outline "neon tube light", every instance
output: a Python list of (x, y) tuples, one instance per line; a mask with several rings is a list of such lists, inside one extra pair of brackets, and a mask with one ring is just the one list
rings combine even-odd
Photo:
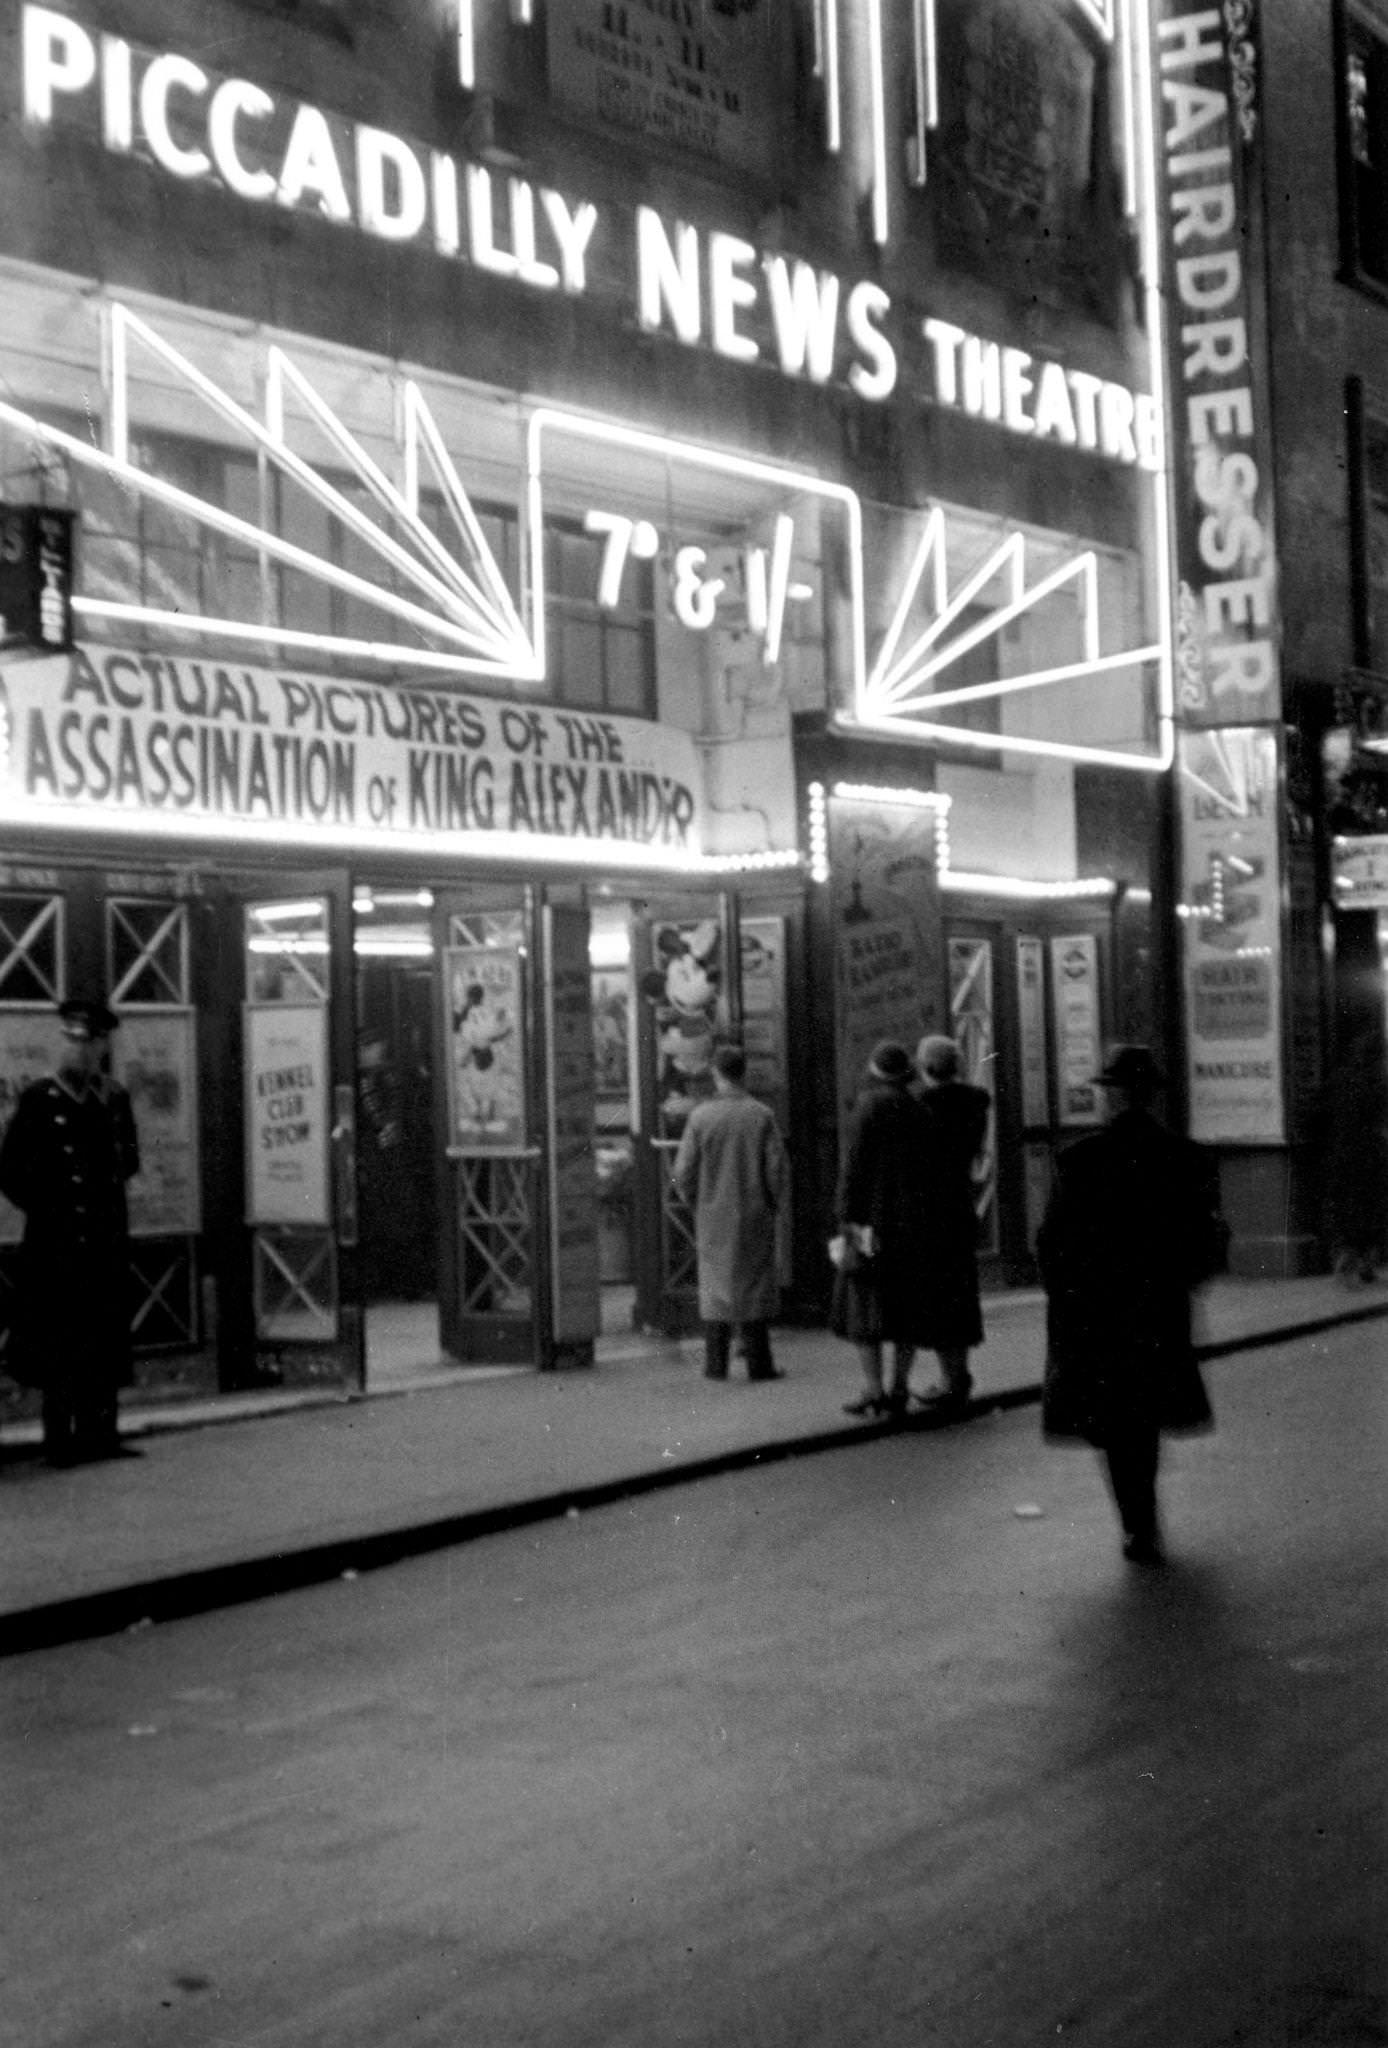
[(842, 145), (842, 129), (839, 42), (838, 0), (822, 0), (823, 22), (823, 69), (826, 105), (826, 147), (830, 155), (839, 155)]
[(1070, 881), (1040, 881), (959, 870), (947, 870), (940, 875), (940, 888), (950, 893), (964, 893), (1006, 900), (1050, 901), (1100, 900), (1113, 897), (1117, 892), (1117, 884), (1109, 878), (1087, 878)]
[(888, 207), (885, 91), (882, 33), (882, 0), (867, 0), (871, 118), (872, 198), (873, 236), (879, 247), (888, 241)]
[(458, 54), (458, 75), (460, 84), (467, 90), (473, 90), (476, 84), (475, 39), (473, 9), (473, 0), (458, 0), (457, 50)]
[(798, 849), (749, 855), (706, 855), (615, 840), (582, 840), (523, 833), (412, 830), (409, 834), (366, 826), (317, 828), (285, 820), (227, 820), (187, 813), (127, 812), (115, 807), (87, 812), (77, 806), (26, 801), (21, 808), (0, 802), (0, 817), (11, 823), (133, 842), (231, 844), (264, 848), (269, 845), (322, 852), (329, 847), (372, 852), (408, 852), (447, 860), (536, 865), (551, 868), (609, 869), (629, 873), (707, 876), (759, 869), (792, 869), (802, 865)]
[[(543, 438), (546, 433), (567, 435), (651, 455), (660, 460), (731, 476), (791, 493), (818, 497), (838, 507), (846, 521), (850, 608), (852, 621), (850, 642), (851, 690), (854, 702), (861, 696), (865, 674), (864, 581), (861, 506), (857, 494), (848, 487), (829, 482), (812, 473), (793, 470), (749, 457), (542, 406), (531, 415), (527, 429), (527, 512), (535, 650), (540, 673), (544, 673)], [(784, 568), (789, 574), (788, 542)]]

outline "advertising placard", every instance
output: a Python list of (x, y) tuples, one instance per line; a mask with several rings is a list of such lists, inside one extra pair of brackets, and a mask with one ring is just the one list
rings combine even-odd
[(272, 1003), (245, 1005), (245, 1118), (247, 1169), (247, 1221), (253, 1225), (326, 1226), (332, 1222), (329, 1170), (329, 1086), (326, 1006)]
[(126, 1010), (111, 1042), (113, 1074), (129, 1092), (139, 1144), (140, 1171), (128, 1184), (129, 1221), (133, 1237), (197, 1234), (201, 1228), (194, 1015), (188, 1010)]
[(865, 1080), (868, 1060), (875, 1044), (886, 1037), (900, 1041), (912, 1054), (922, 1034), (944, 1028), (944, 969), (934, 810), (916, 803), (833, 796), (827, 805), (838, 1012), (840, 1114), (846, 1119)]
[(600, 1322), (596, 1167), (594, 1153), (596, 1098), (593, 1050), (591, 973), (586, 912), (552, 905), (546, 909), (549, 1120), (551, 1137), (550, 1186), (553, 1304), (552, 1328), (555, 1344), (587, 1343), (597, 1334)]
[(1272, 728), (1179, 734), (1177, 759), (1182, 858), (1181, 887), (1191, 1136), (1206, 1143), (1281, 1144), (1284, 1140), (1278, 739)]
[(9, 663), (2, 679), (9, 743), (0, 766), (0, 795), (7, 815), (108, 822), (113, 811), (161, 820), (262, 826), (270, 843), (285, 824), (340, 844), (369, 832), (387, 840), (422, 833), (512, 834), (699, 853), (702, 776), (693, 739), (685, 732), (648, 721), (467, 697), (446, 688), (408, 687), (82, 645), (69, 656)]
[(444, 978), (446, 1069), (450, 1149), (465, 1153), (516, 1153), (529, 1142), (521, 950), (517, 946), (447, 948)]
[(770, 43), (772, 0), (681, 0), (680, 6), (612, 6), (608, 0), (547, 0), (549, 75), (554, 96), (591, 122), (660, 145), (675, 146), (727, 165), (756, 170), (770, 170), (777, 141)]
[(747, 1058), (746, 1084), (749, 1091), (771, 1106), (784, 1128), (788, 1082), (786, 1047), (786, 942), (785, 917), (777, 915), (745, 917), (740, 920), (742, 1039)]
[(1044, 951), (1040, 937), (1023, 935), (1016, 939), (1016, 956), (1022, 1115), (1023, 1126), (1032, 1127), (1048, 1124), (1050, 1116), (1050, 1099), (1044, 993)]
[(1099, 1092), (1093, 1080), (1102, 1062), (1102, 1047), (1097, 942), (1092, 933), (1052, 938), (1051, 943), (1052, 991), (1060, 1123), (1071, 1126), (1095, 1124), (1102, 1120)]
[[(63, 1041), (55, 1007), (47, 1006), (42, 1008), (0, 1009), (0, 1139), (8, 1126), (20, 1093), (30, 1082), (42, 1079), (54, 1073)], [(21, 1212), (0, 1195), (0, 1245), (16, 1245), (22, 1237), (24, 1220)]]

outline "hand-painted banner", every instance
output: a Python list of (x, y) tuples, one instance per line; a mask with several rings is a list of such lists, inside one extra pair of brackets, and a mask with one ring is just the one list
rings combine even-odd
[(1156, 10), (1157, 115), (1161, 177), (1160, 243), (1167, 308), (1167, 348), (1171, 393), (1177, 718), (1187, 725), (1243, 725), (1280, 717), (1280, 636), (1273, 512), (1266, 317), (1258, 35), (1255, 0), (1195, 9), (1160, 0)]
[(700, 851), (702, 777), (690, 735), (646, 721), (463, 696), (445, 688), (405, 687), (90, 646), (63, 657), (9, 664), (0, 675), (6, 746), (0, 754), (0, 811), (14, 819), (38, 808), (51, 820), (54, 806), (108, 819), (112, 812), (259, 824), (320, 830), (326, 844), (358, 832), (516, 834)]

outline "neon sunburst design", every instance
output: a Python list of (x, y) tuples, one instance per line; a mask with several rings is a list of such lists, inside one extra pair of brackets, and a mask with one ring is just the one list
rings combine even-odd
[[(114, 478), (153, 501), (404, 624), (420, 636), (419, 644), (286, 628), (267, 621), (216, 617), (87, 595), (74, 596), (74, 610), (91, 619), (218, 639), (321, 651), (446, 674), (536, 681), (543, 673), (532, 636), (527, 633), (423, 395), (412, 382), (404, 390), (404, 484), (393, 484), (281, 348), (267, 350), (266, 420), (263, 424), (129, 309), (117, 303), (108, 308), (112, 446), (109, 453), (1, 401), (0, 419), (62, 451), (70, 460)], [(404, 590), (358, 575), (141, 467), (131, 453), (129, 385), (131, 347), (147, 350), (224, 423), (350, 531)], [(287, 445), (286, 396), (293, 393), (340, 462), (354, 472), (379, 516), (374, 517)], [(450, 553), (420, 516), (420, 479), (426, 468), (436, 484), (459, 551)]]
[[(866, 674), (856, 716), (876, 729), (894, 729), (996, 748), (1000, 738), (940, 718), (950, 708), (1090, 678), (1101, 681), (1111, 671), (1160, 661), (1163, 649), (1158, 642), (1103, 655), (1100, 651), (1097, 557), (1092, 550), (1080, 551), (1035, 582), (1027, 581), (1026, 535), (1014, 529), (950, 592), (946, 560), (946, 516), (939, 506), (930, 511), (879, 652)], [(982, 683), (943, 689), (935, 682), (957, 661), (1057, 592), (1071, 586), (1079, 598), (1081, 651), (1079, 659)], [(991, 583), (1001, 578), (1005, 597), (966, 627), (952, 631)], [(928, 621), (903, 648), (907, 621), (923, 595)]]

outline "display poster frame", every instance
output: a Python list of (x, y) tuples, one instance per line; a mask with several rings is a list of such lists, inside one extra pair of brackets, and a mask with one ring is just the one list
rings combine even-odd
[(530, 1097), (527, 1053), (524, 956), (520, 945), (454, 946), (444, 949), (442, 988), (449, 1154), (473, 1156), (513, 1156), (530, 1150)]
[(1051, 1097), (1046, 1022), (1044, 942), (1039, 935), (1023, 934), (1016, 938), (1016, 969), (1022, 1126), (1029, 1130), (1050, 1125)]
[(778, 56), (773, 0), (739, 0), (735, 8), (727, 4), (615, 8), (600, 0), (548, 0), (546, 15), (548, 69), (555, 101), (612, 137), (639, 138), (644, 144), (677, 149), (757, 176), (771, 176), (777, 160), (780, 126), (777, 118)]
[(1103, 1060), (1102, 1025), (1097, 938), (1092, 932), (1053, 936), (1050, 941), (1051, 989), (1057, 1095), (1057, 1121), (1064, 1127), (1095, 1126), (1103, 1120), (1100, 1093), (1094, 1080)]
[(129, 1093), (138, 1138), (140, 1171), (127, 1185), (130, 1235), (135, 1238), (194, 1236), (201, 1233), (201, 1179), (195, 1014), (187, 1005), (123, 1009), (120, 1028), (111, 1039), (112, 1075)]
[(243, 1004), (246, 1183), (246, 1221), (255, 1228), (331, 1228), (333, 1222), (330, 1147), (331, 1102), (327, 1005), (272, 1003)]
[(903, 795), (902, 799), (830, 796), (827, 807), (834, 948), (840, 1123), (845, 1128), (866, 1077), (872, 1048), (883, 1039), (899, 1040), (913, 1054), (922, 1034), (945, 1029), (945, 952), (937, 860), (936, 811)]
[(599, 1333), (601, 1318), (597, 1185), (594, 1152), (596, 1093), (593, 1053), (592, 992), (587, 913), (569, 906), (545, 905), (545, 1003), (549, 1145), (551, 1276), (551, 1338), (556, 1347), (589, 1346)]
[(1279, 736), (1271, 727), (1180, 733), (1177, 778), (1180, 821), (1183, 979), (1190, 1135), (1199, 1142), (1278, 1146), (1286, 1141), (1283, 1035), (1284, 988), (1281, 883), (1281, 762)]

